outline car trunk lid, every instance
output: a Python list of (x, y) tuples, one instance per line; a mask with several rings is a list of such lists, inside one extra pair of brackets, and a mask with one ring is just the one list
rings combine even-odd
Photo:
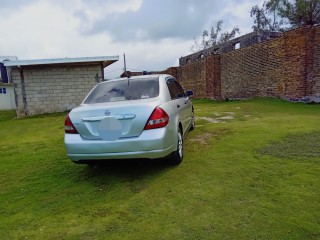
[(159, 102), (155, 100), (151, 101), (151, 99), (109, 103), (84, 105), (74, 109), (70, 112), (69, 117), (80, 135), (85, 139), (90, 140), (102, 140), (113, 141), (124, 138), (138, 137), (142, 132), (149, 117)]

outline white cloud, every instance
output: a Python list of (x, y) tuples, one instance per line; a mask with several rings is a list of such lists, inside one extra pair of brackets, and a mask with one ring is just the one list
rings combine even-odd
[(234, 25), (241, 26), (240, 28), (241, 34), (242, 35), (252, 32), (253, 19), (250, 16), (250, 12), (251, 8), (255, 5), (261, 5), (261, 3), (265, 0), (252, 0), (250, 1), (244, 1), (243, 3), (239, 4), (235, 4), (231, 2), (229, 2), (229, 3), (224, 14), (224, 16), (230, 16), (226, 19), (230, 20), (228, 22), (228, 30), (232, 30), (231, 29)]
[[(159, 1), (151, 0), (67, 0), (53, 0), (31, 1), (12, 0), (2, 2), (0, 23), (2, 27), (0, 29), (0, 55), (15, 55), (22, 59), (30, 59), (111, 55), (120, 55), (121, 61), (106, 68), (106, 72), (113, 71), (112, 77), (120, 73), (123, 66), (122, 53), (126, 52), (127, 60), (129, 69), (148, 70), (162, 70), (178, 64), (179, 57), (189, 54), (193, 40), (193, 36), (201, 35), (202, 30), (211, 26), (220, 19), (224, 20), (223, 30), (228, 30), (237, 24), (242, 31), (251, 31), (252, 20), (249, 14), (250, 8), (262, 0), (247, 0), (222, 2), (217, 0), (204, 0), (200, 2), (193, 0), (178, 0), (174, 1), (168, 0)], [(15, 7), (14, 2), (20, 6)]]
[(41, 1), (36, 4), (25, 7), (19, 10), (18, 14), (14, 13), (9, 16), (5, 20), (1, 20), (3, 27), (5, 24), (6, 28), (0, 28), (1, 39), (0, 37), (0, 43), (3, 54), (14, 54), (20, 58), (41, 58), (70, 57), (88, 55), (101, 55), (101, 51), (98, 45), (103, 45), (110, 42), (110, 37), (105, 34), (97, 34), (93, 36), (79, 36), (77, 29), (81, 27), (81, 23), (79, 19), (73, 17), (61, 6), (52, 4), (48, 2)]
[(126, 45), (125, 47), (121, 44), (119, 44), (118, 48), (122, 48), (123, 52), (120, 52), (120, 61), (112, 65), (106, 69), (106, 78), (111, 78), (122, 73), (123, 71), (123, 53), (126, 53), (127, 70), (132, 71), (157, 71), (164, 70), (169, 67), (178, 66), (178, 59), (182, 56), (188, 54), (191, 45), (191, 41), (180, 42), (179, 40), (175, 39), (165, 39), (158, 42), (151, 42), (131, 43)]
[(82, 22), (82, 28), (82, 32), (90, 30), (94, 22), (100, 20), (98, 19), (104, 18), (108, 19), (108, 15), (113, 14), (124, 14), (127, 12), (135, 12), (139, 10), (144, 0), (111, 0), (107, 1), (95, 0), (88, 1), (84, 0), (73, 0), (71, 8), (73, 11), (73, 15), (79, 18)]
[(242, 0), (238, 1), (226, 1), (227, 4), (216, 14), (210, 16), (206, 25), (205, 24), (205, 29), (211, 30), (209, 29), (217, 24), (218, 20), (223, 20), (222, 31), (231, 31), (233, 27), (238, 26), (240, 29), (240, 35), (243, 35), (252, 32), (253, 19), (250, 16), (250, 12), (251, 8), (255, 5), (262, 5), (264, 0)]

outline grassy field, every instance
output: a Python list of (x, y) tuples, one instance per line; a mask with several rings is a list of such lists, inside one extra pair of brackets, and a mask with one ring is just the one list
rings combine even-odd
[(0, 112), (1, 137), (0, 142), (0, 239), (320, 239), (320, 105), (307, 105), (268, 99), (256, 99), (247, 101), (234, 101), (219, 103), (204, 100), (195, 102), (197, 128), (189, 134), (185, 142), (185, 160), (180, 166), (172, 166), (162, 161), (143, 162), (135, 161), (110, 162), (97, 168), (91, 168), (84, 165), (76, 165), (67, 159), (63, 142), (65, 114), (58, 114), (20, 119), (15, 119), (12, 111)]

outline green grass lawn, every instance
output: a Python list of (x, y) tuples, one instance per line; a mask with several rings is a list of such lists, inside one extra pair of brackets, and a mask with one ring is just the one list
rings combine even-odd
[(188, 134), (185, 144), (185, 158), (180, 166), (172, 166), (162, 161), (143, 162), (133, 161), (110, 162), (97, 168), (90, 168), (85, 165), (76, 165), (67, 159), (63, 141), (65, 113), (20, 119), (15, 119), (13, 111), (0, 111), (1, 136), (0, 141), (0, 239), (215, 239), (320, 239), (320, 105), (309, 105), (292, 103), (271, 99), (255, 99), (247, 101), (234, 101), (219, 103), (203, 100), (195, 101), (196, 129)]

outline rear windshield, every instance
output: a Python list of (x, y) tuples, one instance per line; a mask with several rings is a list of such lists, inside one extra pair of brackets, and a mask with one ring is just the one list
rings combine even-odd
[(159, 94), (159, 78), (151, 78), (149, 79), (126, 79), (117, 81), (113, 81), (107, 82), (97, 85), (94, 89), (89, 95), (83, 103), (87, 104), (123, 101), (129, 100), (133, 100), (146, 99), (157, 97)]

